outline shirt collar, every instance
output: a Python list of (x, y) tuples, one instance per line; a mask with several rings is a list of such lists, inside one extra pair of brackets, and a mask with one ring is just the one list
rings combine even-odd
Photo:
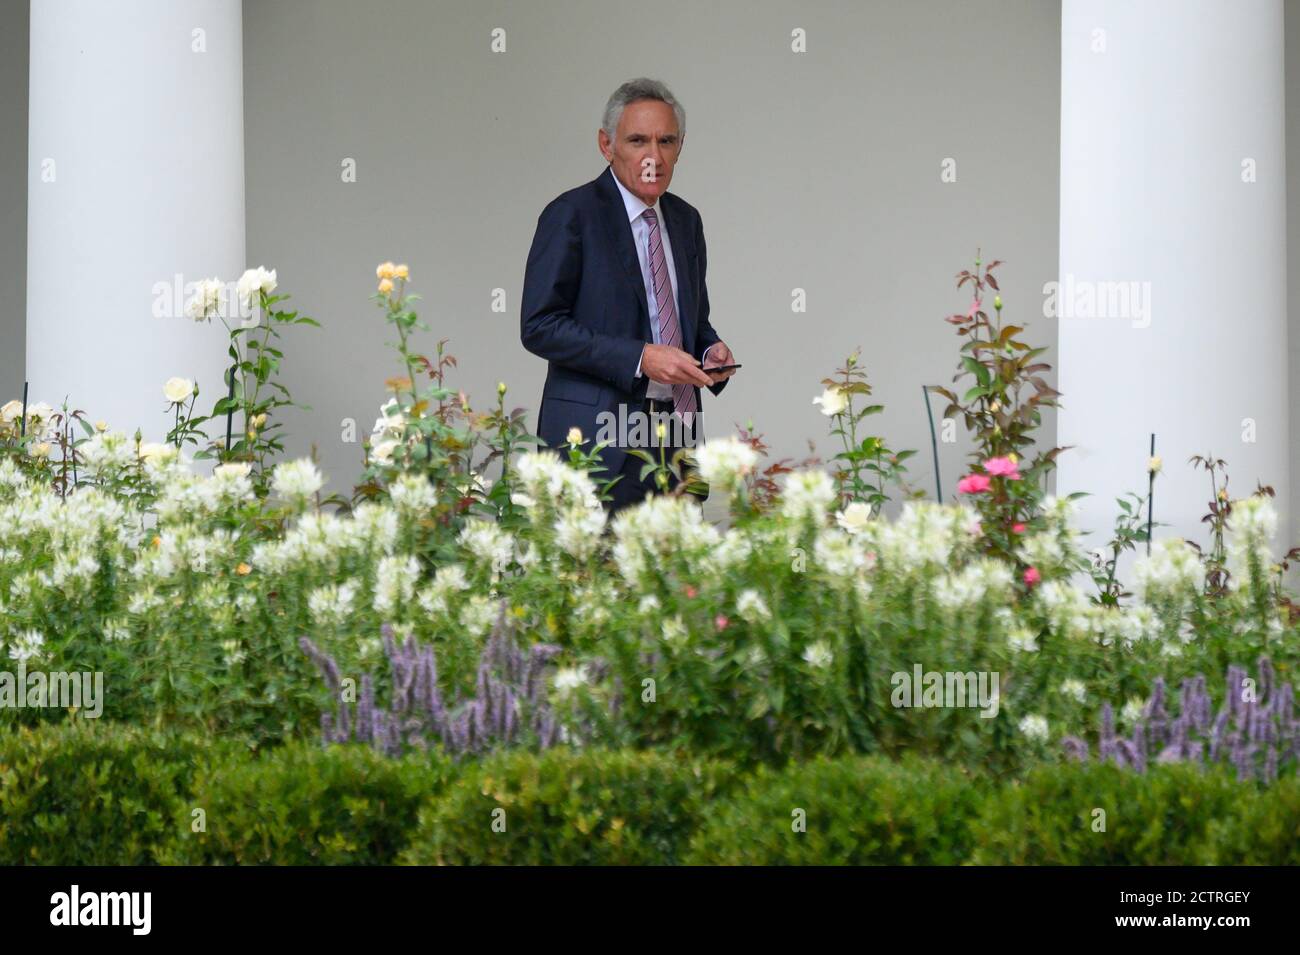
[(628, 190), (614, 173), (611, 165), (609, 169), (610, 175), (622, 196), (629, 222), (633, 222), (644, 213), (647, 208), (654, 208), (657, 220), (662, 224), (663, 220), (658, 198), (653, 207), (646, 205), (643, 201)]

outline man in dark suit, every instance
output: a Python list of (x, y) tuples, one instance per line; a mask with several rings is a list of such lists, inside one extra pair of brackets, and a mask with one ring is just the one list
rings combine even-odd
[[(601, 454), (605, 478), (622, 475), (607, 506), (614, 512), (657, 490), (650, 478), (640, 480), (645, 461), (627, 452), (629, 445), (642, 447), (660, 460), (652, 422), (667, 420), (666, 456), (703, 442), (699, 388), (719, 394), (735, 371), (709, 372), (709, 368), (734, 363), (731, 351), (709, 323), (709, 301), (705, 285), (706, 247), (698, 210), (667, 191), (684, 139), (685, 112), (663, 83), (641, 78), (624, 84), (609, 98), (597, 143), (609, 166), (597, 179), (559, 195), (542, 210), (527, 261), (521, 308), (521, 339), (525, 348), (549, 362), (536, 431), (549, 447), (563, 449), (572, 428), (580, 429), (587, 452), (599, 436), (613, 438)], [(634, 424), (637, 418), (649, 423), (647, 444), (639, 443)]]

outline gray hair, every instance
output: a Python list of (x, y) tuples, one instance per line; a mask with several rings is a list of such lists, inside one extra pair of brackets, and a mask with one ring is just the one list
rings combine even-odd
[(611, 141), (615, 140), (617, 127), (625, 107), (631, 103), (644, 100), (656, 100), (669, 105), (672, 109), (677, 122), (679, 138), (685, 139), (685, 110), (664, 83), (644, 77), (625, 82), (610, 96), (604, 111), (602, 127)]

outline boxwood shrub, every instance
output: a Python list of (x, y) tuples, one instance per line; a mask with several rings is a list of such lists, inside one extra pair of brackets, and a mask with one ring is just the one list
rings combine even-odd
[(712, 802), (726, 789), (735, 774), (729, 765), (672, 756), (652, 751), (552, 751), (539, 755), (518, 753), (496, 756), (471, 766), (420, 814), (420, 825), (402, 861), (407, 864), (626, 865), (657, 865), (678, 863), (693, 830)]
[[(1046, 766), (1030, 772), (1022, 781), (1005, 784), (995, 798), (988, 800), (977, 826), (978, 844), (973, 861), (982, 864), (1049, 865), (1195, 865), (1237, 861), (1229, 844), (1241, 841), (1240, 822), (1257, 808), (1255, 802), (1277, 803), (1273, 790), (1239, 782), (1227, 771), (1186, 764), (1155, 766), (1143, 775), (1106, 764)], [(1272, 810), (1259, 808), (1268, 819)]]
[(65, 723), (7, 729), (0, 733), (0, 864), (97, 865), (144, 865), (159, 862), (165, 846), (176, 836), (177, 816), (185, 804), (190, 780), (201, 762), (226, 748), (208, 740), (164, 734), (83, 719)]
[(858, 756), (792, 765), (780, 771), (761, 770), (731, 799), (709, 812), (709, 821), (697, 832), (686, 858), (692, 864), (763, 865), (807, 865), (954, 864), (966, 861), (972, 849), (971, 824), (980, 811), (982, 785), (967, 778), (959, 769), (914, 759), (895, 762), (883, 758)]
[[(359, 744), (322, 747), (319, 743), (293, 742), (251, 758), (245, 755), (212, 765), (197, 776), (175, 846), (164, 861), (193, 864), (361, 865), (392, 864), (413, 833), (421, 804), (441, 790), (452, 767), (443, 757), (417, 753), (395, 760)], [(193, 809), (203, 809), (205, 830), (194, 832)]]

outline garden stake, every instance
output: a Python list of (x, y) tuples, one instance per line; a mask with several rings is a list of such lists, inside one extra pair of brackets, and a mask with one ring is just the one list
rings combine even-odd
[(234, 381), (236, 366), (232, 366), (229, 373), (229, 383), (228, 402), (226, 443), (225, 447), (228, 455), (230, 450), (231, 440), (231, 433), (233, 413)]
[(936, 503), (942, 503), (941, 487), (936, 437), (931, 407), (928, 396), (929, 392), (927, 386), (923, 385), (923, 394), (925, 401), (931, 434), (936, 484)]

